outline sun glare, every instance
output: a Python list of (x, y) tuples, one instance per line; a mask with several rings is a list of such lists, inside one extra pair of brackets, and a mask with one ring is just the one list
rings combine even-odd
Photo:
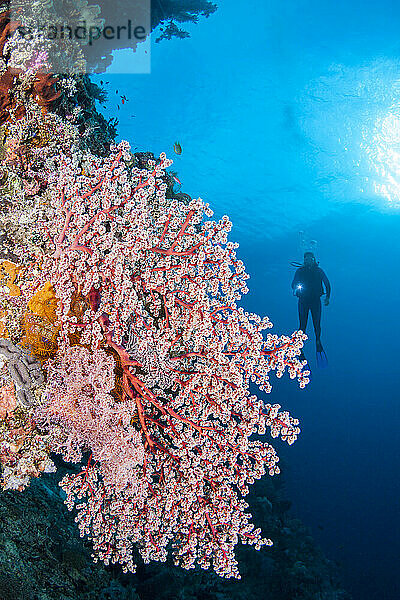
[(400, 116), (391, 112), (390, 114), (384, 117), (380, 117), (376, 120), (374, 129), (371, 140), (365, 147), (371, 165), (375, 173), (373, 181), (373, 187), (376, 194), (384, 198), (394, 206), (400, 207)]

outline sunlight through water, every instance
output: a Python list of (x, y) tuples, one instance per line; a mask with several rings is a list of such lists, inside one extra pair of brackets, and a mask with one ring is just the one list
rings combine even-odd
[(377, 177), (373, 182), (373, 188), (378, 195), (387, 199), (396, 208), (400, 207), (400, 116), (392, 112), (387, 115), (377, 118), (372, 136), (371, 142), (366, 148), (367, 153), (372, 167), (376, 173)]

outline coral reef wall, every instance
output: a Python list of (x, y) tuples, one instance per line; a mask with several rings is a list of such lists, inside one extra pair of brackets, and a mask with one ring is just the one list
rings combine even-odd
[[(49, 55), (34, 36), (21, 47), (16, 23), (6, 11), (1, 16), (1, 181), (0, 216), (2, 251), (0, 301), (0, 476), (2, 512), (0, 598), (17, 592), (20, 598), (143, 598), (170, 573), (174, 582), (165, 588), (165, 597), (213, 597), (243, 597), (253, 582), (250, 568), (245, 587), (229, 588), (223, 578), (241, 579), (235, 548), (240, 543), (266, 554), (273, 541), (263, 535), (284, 530), (283, 517), (264, 520), (265, 532), (254, 526), (245, 498), (258, 478), (279, 474), (278, 456), (264, 434), (293, 444), (299, 433), (298, 422), (278, 405), (265, 402), (250, 391), (251, 382), (263, 393), (271, 393), (270, 373), (287, 374), (303, 388), (309, 381), (299, 356), (304, 338), (302, 331), (280, 336), (267, 332), (272, 326), (268, 318), (244, 311), (239, 300), (247, 292), (245, 264), (235, 255), (238, 245), (228, 240), (231, 224), (227, 215), (216, 222), (209, 204), (174, 191), (174, 181), (168, 171), (172, 163), (165, 154), (131, 153), (128, 142), (114, 143), (115, 123), (106, 121), (96, 112), (94, 103), (104, 93), (85, 76), (46, 74), (51, 65)], [(309, 576), (310, 565), (298, 558), (292, 577)], [(73, 533), (62, 500), (75, 517), (82, 541)], [(266, 559), (274, 575), (277, 552)], [(325, 583), (315, 575), (310, 591)], [(270, 577), (264, 585), (274, 592)], [(158, 567), (146, 567), (150, 563), (167, 563)]]

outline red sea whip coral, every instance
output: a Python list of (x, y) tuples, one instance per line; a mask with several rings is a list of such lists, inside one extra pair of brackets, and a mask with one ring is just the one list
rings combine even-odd
[[(166, 197), (166, 168), (172, 163), (163, 155), (142, 169), (133, 166), (128, 142), (121, 142), (105, 160), (86, 153), (79, 162), (75, 155), (59, 154), (57, 169), (44, 173), (51, 202), (40, 225), (48, 239), (45, 255), (33, 256), (24, 290), (28, 302), (45, 284), (52, 284), (57, 302), (58, 350), (54, 360), (43, 361), (48, 383), (43, 401), (33, 417), (51, 439), (55, 450), (63, 453), (66, 460), (80, 460), (82, 451), (90, 452), (89, 462), (78, 475), (67, 475), (62, 481), (68, 508), (76, 506), (81, 533), (93, 540), (95, 559), (122, 563), (124, 570), (135, 570), (132, 552), (135, 545), (145, 561), (166, 559), (168, 546), (172, 548), (175, 563), (187, 568), (211, 566), (223, 577), (239, 577), (233, 548), (239, 541), (259, 547), (270, 544), (251, 523), (244, 498), (250, 484), (263, 475), (278, 473), (276, 452), (269, 444), (251, 436), (265, 433), (268, 426), (272, 434), (292, 443), (298, 435), (298, 423), (276, 405), (266, 405), (249, 391), (250, 380), (269, 393), (269, 370), (276, 369), (279, 377), (285, 369), (304, 386), (307, 381), (297, 357), (304, 335), (296, 331), (291, 337), (262, 334), (272, 323), (244, 310), (236, 304), (247, 290), (244, 265), (235, 255), (236, 244), (226, 240), (232, 224), (226, 216), (217, 222), (204, 219), (213, 215), (208, 205), (196, 198), (187, 203)], [(122, 394), (111, 396), (110, 384), (101, 384), (101, 376), (109, 378), (113, 364), (122, 372)], [(78, 294), (87, 301), (78, 318), (71, 308)], [(97, 387), (89, 379), (96, 372)], [(78, 367), (77, 352), (84, 367)]]

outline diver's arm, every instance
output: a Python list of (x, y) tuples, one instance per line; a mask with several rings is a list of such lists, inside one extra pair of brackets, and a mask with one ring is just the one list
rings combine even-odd
[(293, 291), (294, 291), (299, 281), (299, 269), (297, 269), (294, 276), (291, 286)]
[(301, 287), (300, 282), (301, 280), (300, 267), (296, 272), (291, 285), (293, 292), (293, 294), (297, 296), (298, 298), (300, 295)]
[(330, 297), (331, 291), (331, 286), (329, 280), (326, 275), (324, 271), (321, 268), (322, 272), (322, 280), (324, 284), (325, 288), (326, 297), (325, 298), (325, 303), (326, 305), (329, 304)]

